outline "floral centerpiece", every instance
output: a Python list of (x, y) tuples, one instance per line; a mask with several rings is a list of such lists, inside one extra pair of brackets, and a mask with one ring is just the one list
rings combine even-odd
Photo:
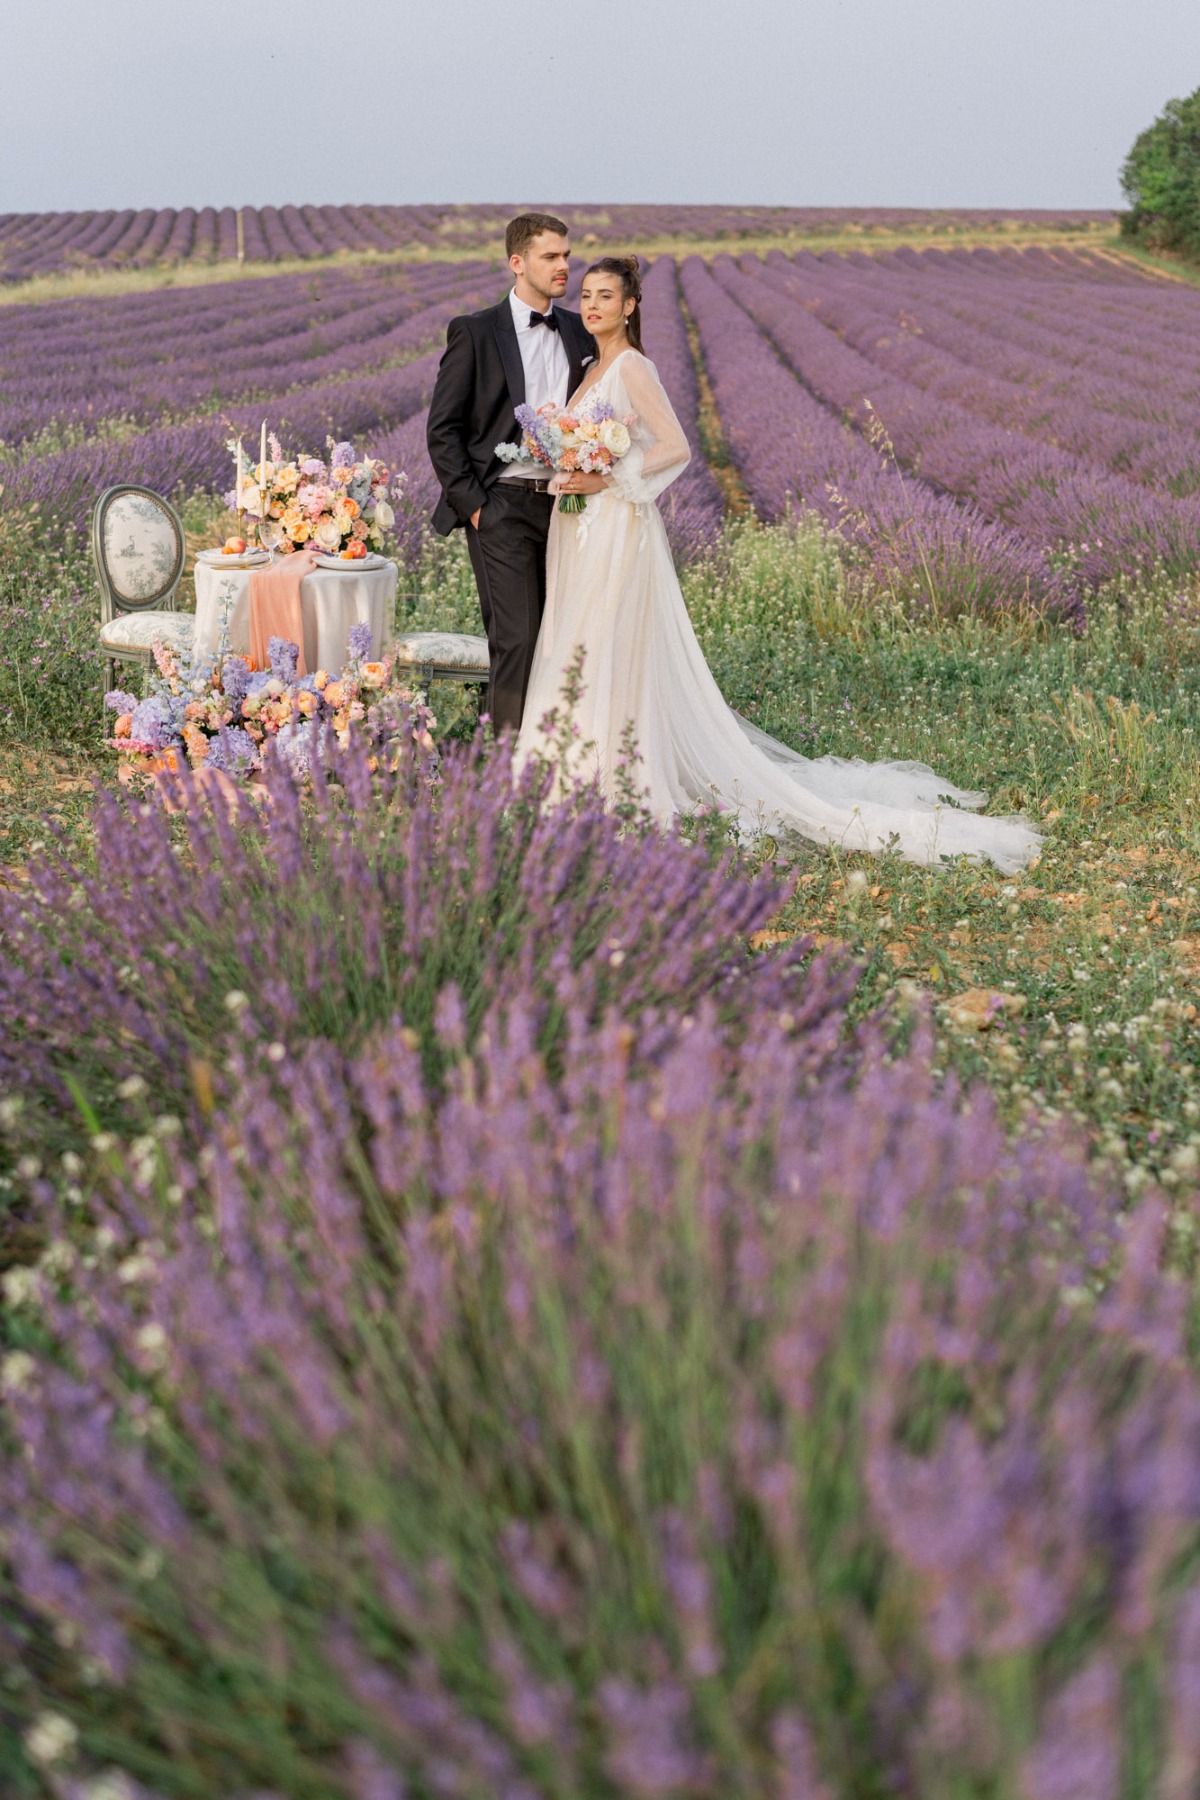
[[(518, 443), (505, 442), (495, 447), (497, 458), (506, 463), (537, 463), (558, 473), (606, 473), (631, 447), (630, 427), (636, 422), (635, 414), (619, 420), (609, 402), (595, 397), (566, 410), (549, 401), (536, 409), (527, 403), (517, 407), (515, 415), (524, 435)], [(559, 497), (559, 511), (580, 512), (586, 507), (587, 495), (565, 493)]]
[(434, 716), (409, 690), (393, 682), (393, 659), (370, 660), (371, 628), (361, 623), (350, 630), (347, 665), (335, 676), (324, 670), (298, 677), (296, 645), (278, 637), (270, 639), (268, 668), (254, 671), (245, 657), (233, 653), (192, 659), (156, 641), (151, 692), (142, 699), (117, 689), (105, 695), (105, 704), (117, 712), (112, 745), (148, 771), (204, 768), (240, 778), (260, 770), (267, 747), (273, 744), (299, 774), (308, 775), (327, 729), (344, 746), (358, 729), (384, 748), (407, 729), (424, 750), (433, 751)]
[(328, 461), (311, 455), (286, 456), (278, 437), (271, 433), (265, 440), (269, 454), (256, 464), (250, 461), (239, 438), (227, 442), (235, 462), (235, 487), (226, 496), (226, 502), (253, 521), (261, 544), (287, 554), (310, 542), (318, 550), (352, 560), (381, 549), (396, 520), (392, 501), (403, 493), (404, 476), (396, 477), (379, 458), (357, 458), (352, 443), (327, 439)]

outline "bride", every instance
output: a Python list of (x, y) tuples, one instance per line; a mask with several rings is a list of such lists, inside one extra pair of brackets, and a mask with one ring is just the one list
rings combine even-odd
[(600, 351), (571, 404), (597, 389), (621, 419), (633, 414), (631, 450), (605, 474), (556, 475), (552, 490), (588, 496), (582, 513), (554, 512), (548, 541), (546, 602), (516, 750), (518, 763), (555, 754), (554, 712), (582, 651), (582, 690), (573, 719), (578, 728), (572, 774), (597, 776), (604, 791), (615, 798), (623, 745), (632, 730), (639, 760), (633, 775), (652, 813), (663, 820), (706, 805), (733, 815), (741, 835), (794, 832), (823, 845), (874, 853), (893, 847), (914, 863), (931, 864), (961, 853), (1013, 872), (1039, 853), (1040, 837), (1019, 819), (975, 817), (987, 796), (955, 788), (921, 763), (806, 758), (758, 730), (726, 705), (702, 654), (686, 610), (656, 499), (691, 460), (688, 444), (654, 367), (641, 349), (638, 259), (604, 256), (591, 265), (583, 280), (580, 312)]

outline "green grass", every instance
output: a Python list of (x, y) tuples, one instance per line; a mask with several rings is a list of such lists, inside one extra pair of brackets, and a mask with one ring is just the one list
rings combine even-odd
[[(948, 624), (914, 624), (884, 605), (857, 598), (828, 540), (814, 524), (794, 528), (734, 528), (714, 568), (692, 570), (684, 585), (705, 650), (729, 702), (764, 729), (808, 753), (926, 760), (956, 783), (990, 790), (990, 811), (1024, 811), (1047, 833), (1040, 861), (1016, 879), (965, 864), (928, 872), (898, 859), (800, 851), (797, 892), (775, 922), (780, 940), (806, 930), (850, 944), (870, 965), (863, 1000), (909, 1008), (923, 996), (938, 1010), (941, 1060), (965, 1078), (986, 1078), (1015, 1126), (1031, 1108), (1083, 1122), (1098, 1150), (1119, 1160), (1132, 1193), (1153, 1177), (1171, 1188), (1187, 1179), (1200, 1148), (1200, 1038), (1193, 999), (1200, 952), (1200, 596), (1162, 579), (1095, 603), (1087, 635), (965, 618)], [(954, 998), (977, 987), (1013, 998), (984, 1031), (962, 1019)]]

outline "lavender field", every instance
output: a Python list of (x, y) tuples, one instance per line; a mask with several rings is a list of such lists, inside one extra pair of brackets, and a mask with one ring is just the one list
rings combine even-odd
[[(116, 784), (101, 749), (87, 516), (97, 491), (131, 475), (179, 498), (196, 541), (219, 528), (231, 428), (253, 440), (264, 415), (297, 445), (345, 434), (408, 476), (397, 550), (414, 621), (478, 629), (466, 557), (426, 535), (425, 413), (447, 319), (503, 292), (493, 209), (286, 209), (256, 218), (255, 254), (307, 270), (0, 304), (0, 1795), (18, 1800), (1196, 1800), (1200, 1790), (1200, 616), (1200, 289), (1077, 241), (1089, 218), (1064, 214), (1053, 246), (1005, 245), (1003, 216), (976, 218), (988, 246), (896, 248), (927, 215), (855, 214), (875, 253), (770, 249), (776, 215), (612, 207), (579, 230), (654, 234), (645, 336), (697, 454), (663, 504), (695, 630), (728, 702), (805, 753), (926, 760), (1039, 825), (1044, 853), (1021, 877), (729, 839), (718, 815), (666, 831), (585, 789), (556, 800), (552, 768), (524, 772), (435, 692), (441, 741), (333, 750), (308, 783), (275, 760), (259, 797), (212, 809), (184, 781), (173, 813)], [(0, 250), (11, 285), (56, 268), (227, 258), (229, 220), (204, 213), (0, 220)], [(793, 213), (795, 228), (844, 238), (848, 219)]]
[[(656, 260), (647, 289), (647, 345), (662, 367), (693, 442), (701, 443), (699, 378), (712, 392), (714, 455), (730, 463), (756, 516), (768, 522), (801, 505), (814, 509), (862, 558), (881, 587), (935, 611), (1030, 609), (1078, 626), (1098, 585), (1158, 565), (1182, 574), (1200, 557), (1200, 453), (1194, 421), (1200, 296), (1101, 252), (976, 250)], [(361, 265), (247, 283), (10, 307), (0, 312), (0, 507), (38, 506), (43, 517), (81, 532), (94, 496), (117, 477), (138, 479), (167, 492), (217, 491), (225, 484), (227, 432), (253, 433), (264, 412), (294, 440), (318, 444), (330, 430), (353, 435), (409, 475), (411, 503), (405, 550), (412, 555), (431, 496), (422, 421), (448, 318), (489, 301), (503, 286), (498, 265), (481, 260), (408, 267)], [(725, 499), (699, 456), (670, 505), (676, 547), (686, 554), (714, 537)]]
[[(745, 238), (756, 235), (928, 232), (945, 235), (1041, 231), (1050, 234), (1090, 233), (1112, 227), (1112, 215), (1093, 211), (949, 210), (618, 205), (606, 207), (572, 206), (558, 209), (573, 222), (579, 244), (647, 242), (663, 239)], [(203, 266), (235, 260), (239, 252), (238, 215), (233, 207), (0, 215), (0, 284), (65, 271)], [(241, 252), (249, 264), (321, 259), (339, 255), (414, 253), (435, 257), (453, 250), (488, 253), (501, 238), (511, 209), (493, 205), (458, 206), (292, 206), (242, 209)]]

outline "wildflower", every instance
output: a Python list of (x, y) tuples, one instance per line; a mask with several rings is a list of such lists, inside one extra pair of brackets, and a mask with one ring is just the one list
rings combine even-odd
[(4, 1272), (0, 1279), (0, 1289), (7, 1304), (14, 1308), (40, 1301), (42, 1293), (39, 1277), (35, 1271), (25, 1265), (19, 1265)]
[(44, 1768), (63, 1759), (74, 1747), (78, 1740), (79, 1733), (73, 1722), (62, 1714), (47, 1711), (40, 1714), (24, 1735), (25, 1748), (31, 1760)]
[(14, 1351), (6, 1355), (0, 1362), (0, 1389), (6, 1393), (16, 1392), (26, 1387), (36, 1371), (36, 1364), (32, 1356), (23, 1351)]

